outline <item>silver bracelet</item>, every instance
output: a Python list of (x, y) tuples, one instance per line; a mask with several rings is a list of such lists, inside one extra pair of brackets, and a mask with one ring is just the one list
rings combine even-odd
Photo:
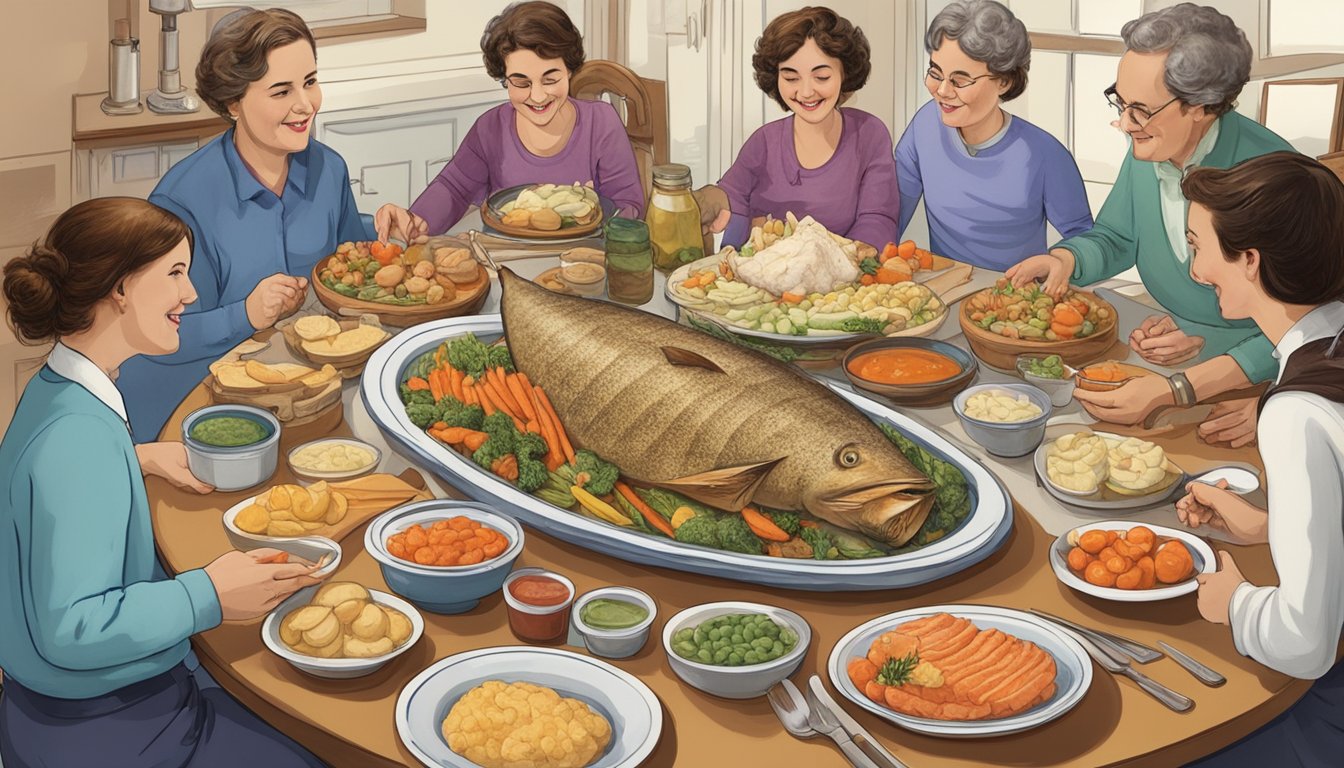
[(1187, 376), (1181, 372), (1177, 372), (1168, 377), (1176, 405), (1182, 407), (1194, 405), (1197, 401), (1193, 387)]

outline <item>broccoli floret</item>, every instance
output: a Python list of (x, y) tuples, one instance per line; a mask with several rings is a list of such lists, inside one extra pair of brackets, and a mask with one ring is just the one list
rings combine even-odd
[(515, 371), (513, 361), (507, 347), (501, 345), (488, 348), (488, 363), (491, 368), (503, 367), (507, 373), (511, 373)]
[(484, 418), (482, 428), (489, 436), (485, 443), (471, 456), (475, 462), (484, 469), (489, 470), (495, 460), (500, 457), (514, 453), (517, 433), (510, 417), (500, 411)]
[(472, 454), (472, 458), (475, 463), (486, 471), (490, 471), (495, 460), (512, 453), (512, 446), (507, 444), (507, 440), (502, 440), (492, 436), (478, 449)]
[(771, 510), (764, 512), (777, 526), (791, 537), (797, 535), (800, 528), (800, 517), (796, 512)]
[(472, 334), (468, 334), (449, 343), (447, 351), (449, 362), (456, 369), (474, 377), (479, 377), (489, 362), (489, 349)]
[(576, 453), (574, 464), (576, 472), (576, 482), (589, 492), (598, 496), (605, 495), (612, 492), (615, 483), (619, 477), (619, 469), (613, 464), (604, 460), (595, 453), (580, 448)]
[(549, 473), (546, 467), (541, 461), (531, 458), (524, 458), (518, 454), (518, 467), (519, 475), (515, 484), (521, 491), (532, 492), (544, 486), (549, 477)]
[(431, 404), (413, 403), (406, 406), (406, 412), (408, 417), (413, 424), (422, 429), (428, 428), (438, 420), (439, 411), (437, 407)]
[(443, 422), (449, 427), (460, 427), (480, 431), (485, 417), (483, 409), (478, 405), (468, 405), (450, 396), (445, 396), (439, 400), (438, 407), (439, 415), (438, 420)]
[(719, 548), (728, 551), (758, 555), (762, 553), (763, 546), (762, 542), (750, 529), (747, 523), (739, 515), (729, 515), (718, 519), (718, 526)]
[(434, 399), (432, 394), (426, 390), (412, 390), (408, 385), (403, 383), (399, 389), (400, 398), (404, 405), (408, 406), (413, 404), (434, 405)]
[(803, 527), (798, 535), (812, 547), (814, 560), (826, 560), (835, 559), (839, 554), (829, 533), (822, 529)]
[(860, 261), (859, 266), (860, 271), (865, 274), (874, 275), (881, 266), (877, 259), (872, 257), (868, 257)]
[(515, 451), (521, 462), (522, 458), (535, 458), (544, 455), (548, 449), (544, 439), (534, 433), (527, 432), (518, 434), (515, 443)]
[(716, 549), (720, 548), (718, 523), (714, 517), (704, 514), (698, 514), (675, 529), (675, 537), (678, 542), (698, 545)]

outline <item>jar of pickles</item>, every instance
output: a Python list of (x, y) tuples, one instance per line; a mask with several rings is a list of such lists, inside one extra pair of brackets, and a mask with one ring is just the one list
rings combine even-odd
[(654, 264), (659, 270), (670, 271), (683, 264), (700, 259), (704, 254), (699, 207), (691, 193), (691, 173), (687, 166), (679, 163), (654, 166), (652, 174), (653, 188), (646, 215), (654, 256)]
[(641, 305), (651, 300), (653, 292), (653, 256), (648, 227), (644, 222), (634, 219), (616, 217), (608, 220), (605, 225), (606, 264), (607, 274), (607, 295), (611, 300), (632, 305)]

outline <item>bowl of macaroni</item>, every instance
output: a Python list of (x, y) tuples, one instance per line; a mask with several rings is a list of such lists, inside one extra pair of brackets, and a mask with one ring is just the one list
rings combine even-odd
[(346, 438), (324, 438), (299, 445), (288, 453), (287, 460), (291, 471), (300, 482), (309, 484), (324, 480), (330, 482), (353, 479), (373, 472), (382, 459), (382, 453), (377, 447), (362, 441)]
[(1025, 384), (1006, 383), (1002, 384), (984, 384), (971, 387), (958, 394), (954, 401), (954, 409), (966, 433), (991, 454), (1001, 457), (1018, 457), (1031, 453), (1043, 441), (1047, 420), (1053, 411), (1049, 395), (1037, 387)]

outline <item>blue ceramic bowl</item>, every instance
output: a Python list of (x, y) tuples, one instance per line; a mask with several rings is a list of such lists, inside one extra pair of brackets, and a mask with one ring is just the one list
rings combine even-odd
[[(403, 505), (388, 511), (373, 520), (365, 532), (365, 549), (379, 564), (383, 577), (390, 589), (425, 611), (442, 614), (456, 614), (472, 610), (482, 598), (500, 589), (522, 551), (524, 543), (524, 531), (515, 520), (480, 503), (448, 499), (435, 499)], [(456, 516), (464, 516), (503, 533), (509, 541), (509, 547), (497, 557), (476, 565), (464, 566), (424, 566), (396, 557), (387, 552), (386, 543), (389, 537), (417, 523), (427, 528), (434, 522)]]

